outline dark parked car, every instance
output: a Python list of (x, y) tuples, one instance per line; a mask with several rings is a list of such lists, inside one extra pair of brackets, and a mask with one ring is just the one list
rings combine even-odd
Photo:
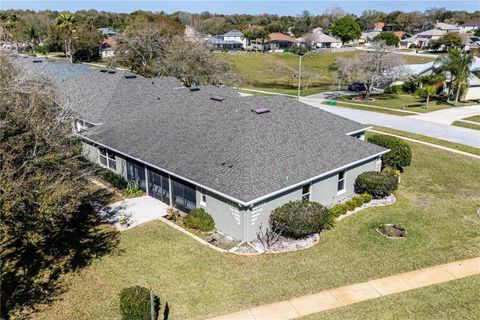
[(361, 83), (353, 83), (348, 86), (348, 90), (351, 91), (359, 92), (360, 91), (366, 91), (366, 89), (365, 84)]

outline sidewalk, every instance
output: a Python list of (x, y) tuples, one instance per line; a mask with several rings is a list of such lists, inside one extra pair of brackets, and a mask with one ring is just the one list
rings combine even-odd
[(480, 274), (480, 257), (459, 261), (404, 273), (392, 276), (323, 291), (318, 293), (276, 303), (260, 306), (234, 313), (224, 315), (212, 318), (209, 320), (265, 320), (270, 319), (281, 320), (292, 319), (356, 303), (367, 300), (437, 284), (470, 276)]

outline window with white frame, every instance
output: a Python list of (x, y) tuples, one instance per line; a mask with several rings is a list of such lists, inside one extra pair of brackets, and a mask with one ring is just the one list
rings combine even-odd
[(202, 189), (200, 189), (200, 205), (205, 207), (206, 206), (207, 198), (205, 191)]
[(115, 154), (111, 151), (105, 148), (98, 148), (99, 152), (100, 164), (113, 170), (116, 170), (116, 163)]
[(346, 170), (343, 170), (338, 173), (338, 178), (337, 191), (340, 193), (344, 191), (345, 191), (345, 176)]
[(310, 201), (311, 193), (311, 184), (307, 184), (302, 187), (302, 199), (305, 200)]

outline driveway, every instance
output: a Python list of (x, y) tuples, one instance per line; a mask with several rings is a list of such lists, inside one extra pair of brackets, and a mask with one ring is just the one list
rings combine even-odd
[(299, 99), (303, 102), (310, 105), (330, 112), (338, 115), (364, 124), (376, 125), (427, 136), (480, 148), (480, 131), (459, 127), (452, 126), (447, 124), (434, 122), (413, 118), (413, 116), (403, 117), (367, 111), (338, 107), (324, 105), (320, 103), (323, 100), (316, 98), (306, 97)]
[(480, 104), (464, 107), (458, 107), (436, 111), (426, 113), (412, 116), (408, 116), (408, 118), (429, 121), (437, 123), (447, 124), (451, 124), (455, 121), (477, 115), (480, 115)]

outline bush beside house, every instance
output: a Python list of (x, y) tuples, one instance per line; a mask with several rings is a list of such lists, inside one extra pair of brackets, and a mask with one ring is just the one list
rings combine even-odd
[(408, 144), (404, 141), (398, 138), (390, 136), (384, 135), (373, 135), (366, 140), (371, 143), (390, 149), (391, 151), (387, 153), (382, 156), (382, 166), (385, 167), (389, 166), (394, 167), (400, 170), (403, 170), (403, 168), (410, 165), (412, 156), (411, 150)]
[(184, 225), (188, 228), (195, 229), (206, 232), (213, 230), (215, 225), (214, 221), (211, 215), (206, 211), (202, 208), (194, 208), (183, 220)]
[(327, 208), (318, 203), (303, 200), (289, 202), (275, 209), (270, 218), (270, 223), (272, 230), (282, 230), (285, 235), (290, 236), (294, 238), (298, 238), (319, 232), (326, 227), (330, 227), (329, 222), (332, 219), (329, 219), (330, 213)]
[(355, 181), (354, 186), (355, 192), (360, 194), (367, 193), (371, 195), (374, 199), (383, 198), (389, 196), (393, 191), (397, 189), (398, 185), (398, 178), (387, 172), (383, 172), (372, 171), (368, 172), (365, 172), (359, 175)]

